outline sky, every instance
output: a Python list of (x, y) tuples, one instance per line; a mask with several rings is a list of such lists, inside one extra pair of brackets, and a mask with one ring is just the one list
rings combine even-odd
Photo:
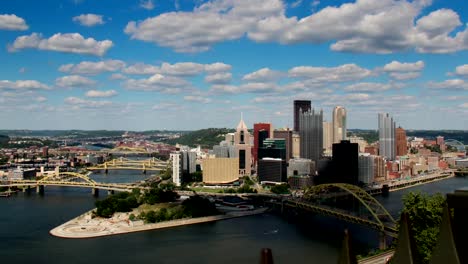
[(405, 129), (468, 129), (468, 7), (463, 0), (362, 0), (352, 1), (324, 0), (208, 0), (50, 0), (44, 1), (16, 0), (2, 2), (0, 11), (0, 129), (51, 129), (192, 130), (213, 127), (237, 127), (241, 114), (249, 127), (258, 122), (271, 122), (275, 128), (293, 126), (293, 100), (311, 100), (314, 109), (323, 109), (325, 119), (330, 121), (333, 108), (339, 104), (347, 109), (348, 128), (377, 129), (377, 113), (388, 113)]

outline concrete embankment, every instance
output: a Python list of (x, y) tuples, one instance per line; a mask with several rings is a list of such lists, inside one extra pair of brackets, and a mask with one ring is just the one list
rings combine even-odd
[(129, 221), (127, 217), (119, 217), (126, 214), (122, 214), (113, 219), (96, 218), (91, 218), (92, 210), (69, 221), (51, 230), (50, 234), (58, 237), (67, 238), (89, 238), (121, 234), (166, 228), (203, 223), (223, 220), (252, 215), (261, 214), (265, 212), (268, 208), (260, 208), (258, 209), (249, 211), (231, 212), (224, 215), (219, 215), (195, 218), (181, 219), (151, 224), (145, 224), (141, 221)]

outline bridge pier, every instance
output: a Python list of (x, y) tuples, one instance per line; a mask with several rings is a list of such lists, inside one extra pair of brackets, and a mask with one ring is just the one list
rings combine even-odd
[(99, 189), (95, 188), (92, 189), (92, 194), (94, 197), (98, 197), (99, 195)]
[(31, 186), (23, 186), (22, 191), (23, 193), (27, 193), (25, 192), (30, 193), (31, 188), (29, 187)]
[(114, 190), (108, 190), (107, 193), (109, 195), (113, 195), (114, 194)]
[(106, 167), (105, 171), (105, 174), (108, 174), (108, 169)]
[(146, 169), (145, 169), (141, 172), (144, 174), (146, 174)]
[(45, 194), (44, 193), (44, 186), (42, 185), (37, 185), (36, 188), (36, 193), (40, 194), (41, 195)]
[(384, 250), (387, 248), (386, 241), (386, 236), (384, 232), (380, 232), (379, 237), (379, 249)]

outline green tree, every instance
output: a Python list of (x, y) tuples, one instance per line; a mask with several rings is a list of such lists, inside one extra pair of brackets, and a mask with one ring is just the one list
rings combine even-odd
[(270, 191), (276, 194), (288, 194), (290, 193), (289, 189), (289, 185), (287, 184), (279, 184), (281, 185), (276, 185), (271, 188)]
[(411, 192), (403, 197), (403, 203), (404, 205), (403, 212), (408, 213), (411, 222), (415, 240), (417, 247), (417, 253), (422, 263), (429, 263), (430, 258), (438, 237), (440, 224), (442, 220), (443, 211), (443, 207), (446, 202), (444, 196), (440, 194), (431, 195)]

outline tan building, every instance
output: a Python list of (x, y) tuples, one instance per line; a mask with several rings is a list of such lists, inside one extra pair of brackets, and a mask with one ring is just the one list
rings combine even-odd
[(407, 155), (408, 151), (407, 150), (407, 142), (406, 133), (404, 129), (400, 127), (399, 127), (395, 129), (396, 137), (396, 155), (398, 156), (402, 156)]
[(365, 153), (365, 150), (368, 145), (367, 141), (362, 138), (363, 137), (361, 137), (353, 136), (348, 138), (348, 141), (349, 139), (351, 143), (357, 143), (359, 146), (359, 152), (361, 153)]
[(387, 179), (387, 175), (386, 162), (384, 158), (380, 156), (375, 156), (374, 159), (374, 181), (378, 182), (383, 181)]
[(239, 179), (239, 158), (209, 158), (202, 161), (203, 169), (203, 182), (207, 184), (224, 184), (231, 183)]
[(346, 139), (346, 135), (347, 131), (346, 126), (346, 115), (347, 117), (346, 109), (342, 106), (336, 106), (333, 111), (333, 143), (340, 143), (341, 141)]
[(332, 154), (333, 134), (333, 123), (331, 122), (323, 122), (323, 141), (324, 155), (327, 156), (331, 156)]
[(238, 174), (241, 176), (247, 175), (251, 175), (252, 165), (252, 159), (251, 154), (252, 152), (251, 137), (247, 127), (242, 118), (241, 119), (236, 130), (234, 137), (234, 145), (236, 149), (239, 163), (238, 166)]
[(300, 136), (298, 132), (293, 132), (292, 137), (292, 157), (296, 159), (296, 158), (300, 158)]

